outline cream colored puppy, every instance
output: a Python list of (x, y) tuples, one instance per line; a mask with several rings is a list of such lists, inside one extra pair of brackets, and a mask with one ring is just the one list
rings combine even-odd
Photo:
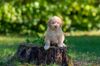
[(44, 48), (45, 50), (49, 49), (51, 45), (49, 44), (57, 44), (58, 47), (63, 47), (67, 46), (63, 43), (64, 39), (64, 35), (63, 32), (61, 28), (62, 24), (62, 20), (57, 16), (53, 16), (53, 17), (49, 19), (47, 27), (47, 30), (45, 34), (45, 44)]

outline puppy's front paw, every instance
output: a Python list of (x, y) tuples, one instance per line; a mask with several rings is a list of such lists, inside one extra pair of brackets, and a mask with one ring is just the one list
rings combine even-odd
[(65, 47), (67, 46), (63, 43), (61, 44), (59, 44), (58, 47)]
[(63, 47), (63, 44), (59, 44), (58, 47)]
[(44, 48), (46, 50), (48, 50), (50, 47), (51, 46), (45, 45)]

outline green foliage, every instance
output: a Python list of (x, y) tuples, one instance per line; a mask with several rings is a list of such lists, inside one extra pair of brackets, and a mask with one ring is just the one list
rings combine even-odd
[(35, 39), (33, 38), (28, 38), (27, 36), (26, 41), (28, 43), (32, 43), (37, 45), (38, 46), (44, 46), (44, 39), (40, 37), (35, 37)]
[(64, 1), (58, 0), (59, 1), (53, 0), (0, 0), (0, 33), (5, 34), (13, 33), (28, 35), (32, 35), (36, 33), (39, 35), (41, 35), (41, 33), (43, 33), (46, 29), (46, 25), (48, 18), (50, 18), (52, 16), (56, 15), (62, 17), (64, 21), (63, 29), (66, 33), (66, 31), (77, 30), (85, 30), (100, 29), (100, 9), (99, 0), (74, 0), (76, 1), (72, 0), (62, 0)]

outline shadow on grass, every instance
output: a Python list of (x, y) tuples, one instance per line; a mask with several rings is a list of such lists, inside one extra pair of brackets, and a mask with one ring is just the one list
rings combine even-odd
[(90, 62), (96, 62), (100, 63), (100, 36), (75, 36), (71, 37), (73, 36), (68, 36), (67, 38), (66, 36), (67, 42), (65, 39), (65, 43), (70, 47), (69, 52), (69, 53), (71, 56), (72, 57), (75, 59), (80, 61), (81, 59), (81, 61)]
[(10, 45), (6, 44), (0, 44), (0, 59), (2, 59), (10, 55), (14, 54), (18, 46), (17, 44)]

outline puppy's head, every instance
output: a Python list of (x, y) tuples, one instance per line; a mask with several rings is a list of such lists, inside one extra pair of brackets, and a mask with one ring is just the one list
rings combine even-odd
[(48, 23), (48, 27), (51, 29), (55, 30), (61, 28), (62, 24), (62, 22), (61, 18), (57, 16), (53, 16), (53, 17), (49, 19)]

